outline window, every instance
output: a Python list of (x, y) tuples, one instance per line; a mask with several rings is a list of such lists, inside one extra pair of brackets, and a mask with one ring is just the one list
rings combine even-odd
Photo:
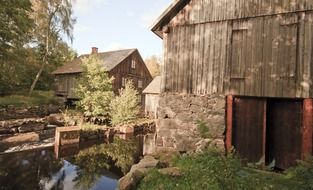
[(138, 88), (142, 88), (143, 87), (143, 83), (142, 80), (138, 80)]
[(131, 68), (134, 69), (136, 68), (136, 61), (134, 60), (132, 60), (131, 64)]
[(138, 101), (140, 104), (142, 100), (142, 96), (140, 95), (138, 95)]
[(122, 87), (125, 87), (126, 82), (126, 78), (122, 77)]

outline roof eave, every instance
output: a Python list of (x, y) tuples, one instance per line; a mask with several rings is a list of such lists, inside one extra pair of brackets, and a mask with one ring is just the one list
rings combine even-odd
[(153, 32), (161, 38), (163, 39), (162, 27), (170, 22), (172, 18), (174, 18), (180, 10), (186, 6), (190, 1), (191, 0), (175, 0), (158, 18), (155, 22), (150, 28), (152, 32)]

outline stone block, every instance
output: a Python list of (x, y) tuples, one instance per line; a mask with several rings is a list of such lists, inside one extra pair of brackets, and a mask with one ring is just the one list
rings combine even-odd
[(71, 126), (73, 127), (62, 127), (56, 128), (55, 141), (55, 145), (58, 146), (68, 145), (75, 144), (79, 143), (80, 137), (80, 128), (76, 126)]
[(134, 127), (132, 126), (122, 126), (119, 128), (119, 132), (123, 134), (127, 134), (134, 133)]

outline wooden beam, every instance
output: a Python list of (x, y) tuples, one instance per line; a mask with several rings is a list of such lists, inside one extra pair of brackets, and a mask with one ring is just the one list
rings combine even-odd
[(303, 119), (302, 138), (302, 155), (301, 153), (302, 159), (304, 159), (308, 156), (312, 155), (312, 145), (313, 127), (313, 99), (304, 99), (303, 104)]
[(225, 142), (226, 152), (229, 153), (231, 152), (232, 148), (232, 136), (233, 118), (233, 97), (232, 95), (228, 95), (226, 98), (226, 133)]

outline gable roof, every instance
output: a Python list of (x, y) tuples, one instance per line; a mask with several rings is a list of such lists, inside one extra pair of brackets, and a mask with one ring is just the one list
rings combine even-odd
[(143, 91), (144, 94), (160, 94), (161, 77), (159, 76), (158, 76), (153, 79), (153, 80)]
[(189, 0), (175, 0), (159, 17), (152, 26), (151, 28), (151, 32), (152, 31), (161, 38), (163, 38), (162, 31), (162, 27), (171, 21), (179, 12), (181, 10), (191, 1)]
[[(95, 54), (100, 60), (102, 64), (106, 69), (106, 71), (109, 71), (116, 67), (117, 65), (123, 61), (133, 53), (138, 50), (136, 49), (127, 49), (123, 50), (120, 50), (107, 52), (103, 52)], [(76, 58), (71, 62), (60, 67), (51, 74), (57, 75), (60, 74), (69, 74), (80, 73), (83, 71), (81, 66), (82, 64), (82, 59), (88, 57), (92, 54), (84, 54), (86, 55), (82, 55), (77, 58)]]

